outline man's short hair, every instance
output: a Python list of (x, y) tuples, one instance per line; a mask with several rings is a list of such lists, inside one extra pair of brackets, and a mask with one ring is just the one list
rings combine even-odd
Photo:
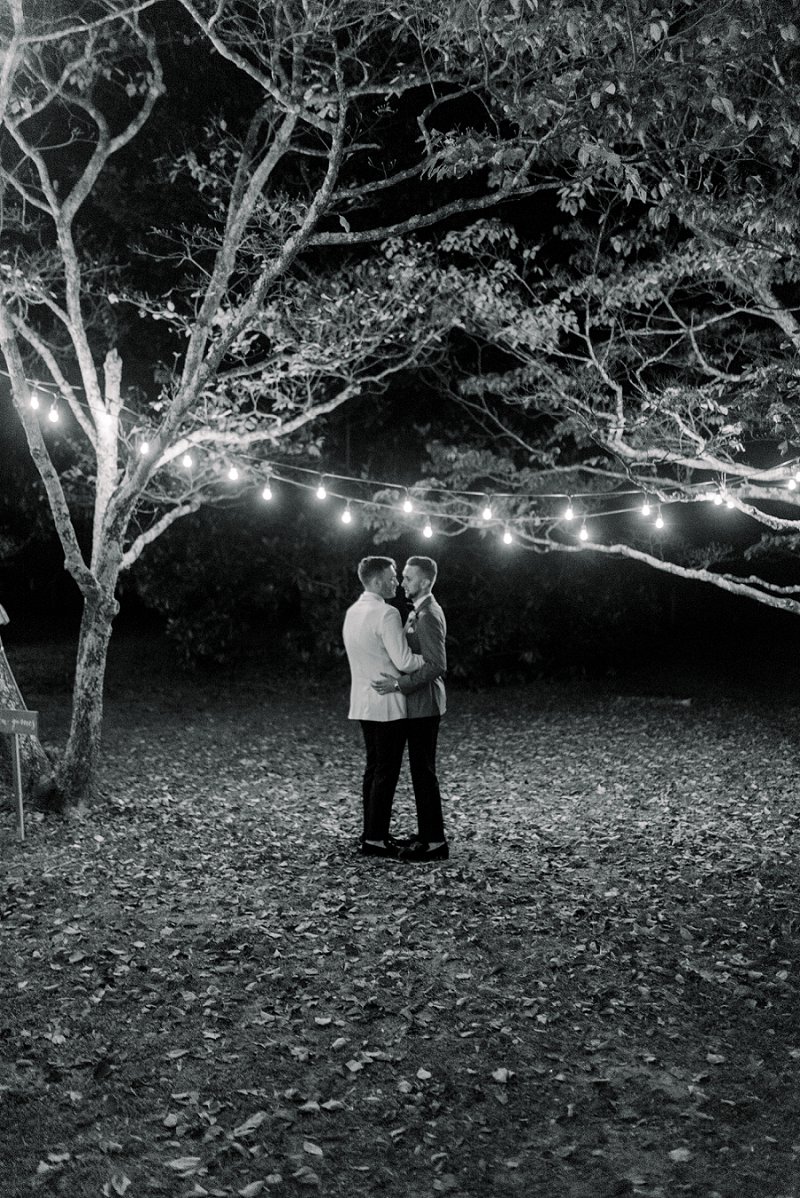
[(406, 565), (418, 568), (425, 578), (429, 579), (432, 587), (436, 580), (438, 571), (437, 563), (432, 558), (425, 556), (413, 556), (408, 558)]
[(382, 574), (388, 569), (397, 566), (393, 558), (381, 556), (369, 556), (364, 558), (359, 562), (358, 569), (358, 577), (364, 587), (371, 584), (377, 576)]

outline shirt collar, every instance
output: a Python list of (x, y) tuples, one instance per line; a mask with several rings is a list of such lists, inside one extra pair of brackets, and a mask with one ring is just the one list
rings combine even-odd
[(371, 603), (372, 602), (385, 603), (384, 598), (371, 591), (363, 591), (359, 598), (360, 601)]
[(414, 601), (414, 610), (415, 614), (418, 614), (420, 609), (428, 600), (432, 598), (432, 593), (430, 592), (423, 597)]

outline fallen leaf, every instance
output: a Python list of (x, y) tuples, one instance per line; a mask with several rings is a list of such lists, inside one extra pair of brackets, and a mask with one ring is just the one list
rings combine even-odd
[(267, 1112), (260, 1110), (251, 1115), (246, 1121), (234, 1129), (233, 1134), (235, 1138), (242, 1138), (249, 1135), (259, 1127), (267, 1117)]
[(312, 1186), (318, 1186), (320, 1183), (320, 1179), (316, 1172), (307, 1166), (301, 1166), (292, 1176), (303, 1185)]
[(168, 1167), (182, 1173), (190, 1173), (196, 1171), (201, 1163), (201, 1157), (197, 1156), (186, 1156), (166, 1162)]

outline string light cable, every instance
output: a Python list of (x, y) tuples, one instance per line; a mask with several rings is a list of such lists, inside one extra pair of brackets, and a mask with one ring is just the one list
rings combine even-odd
[[(340, 515), (341, 523), (352, 523), (354, 506), (396, 513), (399, 506), (406, 517), (417, 512), (418, 491), (436, 508), (438, 531), (448, 532), (447, 524), (459, 526), (460, 531), (487, 525), (496, 519), (497, 504), (503, 513), (503, 544), (513, 541), (511, 528), (546, 524), (556, 526), (576, 519), (576, 500), (583, 508), (578, 538), (584, 542), (589, 536), (585, 518), (600, 519), (637, 512), (646, 518), (654, 510), (649, 494), (639, 486), (629, 489), (576, 492), (494, 492), (449, 488), (439, 485), (415, 484), (414, 489), (391, 482), (326, 472), (288, 462), (276, 463), (255, 459), (245, 473), (244, 484), (266, 468), (267, 476), (260, 493), (266, 502), (273, 498), (273, 480), (314, 491), (318, 499), (337, 497), (346, 505)], [(669, 496), (659, 487), (654, 489), (663, 502), (677, 504), (710, 499), (715, 506), (738, 507), (724, 474), (717, 480), (682, 486)], [(28, 406), (34, 412), (46, 412), (48, 424), (60, 423), (58, 400), (62, 392), (38, 380), (26, 380), (29, 390)], [(781, 464), (782, 484), (791, 493), (800, 491), (800, 460)], [(138, 455), (146, 458), (152, 451), (151, 441), (140, 429), (129, 432), (120, 426), (124, 438), (133, 437)], [(775, 486), (776, 467), (768, 467), (744, 480), (750, 484)], [(330, 485), (339, 482), (350, 488), (368, 488), (374, 493), (367, 498), (343, 493)], [(609, 499), (618, 501), (636, 497), (636, 505), (607, 508), (600, 506)], [(535, 510), (548, 502), (567, 502), (561, 513)], [(180, 457), (180, 465), (189, 472), (195, 467), (195, 457), (188, 451)], [(226, 476), (233, 483), (242, 480), (240, 466), (230, 465)], [(429, 514), (421, 530), (424, 537), (431, 538), (435, 532)], [(654, 523), (659, 530), (666, 526), (658, 503)], [(385, 502), (378, 496), (386, 491), (400, 494), (393, 502)], [(140, 421), (142, 416), (122, 403), (120, 410)], [(511, 513), (508, 507), (533, 506), (534, 511)], [(106, 409), (96, 416), (110, 421), (114, 414)], [(661, 484), (670, 491), (677, 484)]]

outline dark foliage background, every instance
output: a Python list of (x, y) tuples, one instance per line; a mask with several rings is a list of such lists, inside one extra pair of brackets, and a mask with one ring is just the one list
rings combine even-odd
[[(532, 555), (473, 534), (429, 543), (414, 536), (377, 544), (368, 529), (347, 529), (311, 495), (301, 492), (283, 496), (288, 511), (269, 510), (257, 496), (247, 505), (205, 510), (173, 526), (137, 564), (121, 595), (120, 631), (133, 628), (166, 634), (182, 667), (191, 671), (227, 671), (256, 654), (266, 668), (320, 677), (347, 676), (340, 631), (344, 611), (360, 591), (355, 568), (361, 555), (387, 552), (401, 565), (409, 554), (430, 552), (441, 566), (437, 592), (449, 618), (450, 683), (469, 686), (500, 685), (541, 678), (575, 677), (644, 678), (653, 691), (675, 680), (713, 674), (722, 686), (728, 676), (765, 687), (794, 681), (799, 640), (793, 617), (665, 576), (635, 563), (598, 561), (586, 555)], [(18, 555), (16, 572), (5, 571), (5, 582), (29, 580), (28, 558), (45, 584), (39, 594), (28, 593), (29, 607), (21, 624), (34, 635), (45, 621), (66, 632), (77, 625), (77, 603), (64, 579), (32, 545)]]
[[(355, 565), (365, 553), (388, 553), (401, 565), (411, 553), (430, 553), (441, 564), (437, 592), (449, 617), (450, 685), (476, 687), (558, 677), (634, 679), (653, 692), (709, 683), (784, 690), (796, 686), (800, 636), (794, 617), (703, 586), (658, 573), (634, 562), (601, 560), (589, 555), (538, 555), (499, 544), (496, 537), (472, 533), (428, 542), (414, 532), (390, 542), (359, 524), (344, 528), (332, 506), (321, 505), (310, 492), (276, 485), (274, 501), (267, 506), (255, 491), (226, 506), (206, 509), (179, 522), (150, 547), (121, 585), (117, 630), (167, 635), (178, 666), (193, 672), (227, 672), (256, 653), (267, 669), (347, 679), (340, 632), (344, 610), (359, 592)], [(5, 643), (78, 634), (80, 595), (64, 569), (61, 549), (47, 519), (39, 482), (2, 395), (0, 446), (3, 464), (0, 502), (0, 600), (11, 618)], [(328, 423), (319, 443), (345, 473), (362, 471), (371, 477), (413, 481), (428, 438), (450, 433), (459, 419), (418, 377), (379, 402), (367, 396), (345, 420)], [(728, 568), (748, 573), (744, 541), (731, 544)], [(78, 534), (88, 542), (88, 515)]]

